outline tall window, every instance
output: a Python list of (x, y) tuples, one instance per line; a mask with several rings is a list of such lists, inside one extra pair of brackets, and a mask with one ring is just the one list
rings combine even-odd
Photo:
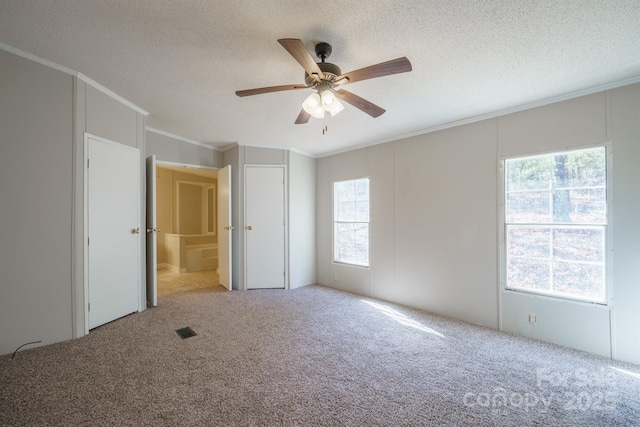
[(368, 267), (369, 263), (369, 178), (355, 180), (334, 182), (334, 261), (342, 263)]
[(604, 303), (605, 297), (605, 240), (607, 221), (607, 188), (606, 153), (605, 146), (538, 156), (505, 160), (505, 192), (506, 284), (507, 288)]

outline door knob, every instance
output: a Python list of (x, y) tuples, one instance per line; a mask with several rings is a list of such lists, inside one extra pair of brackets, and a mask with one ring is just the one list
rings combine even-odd
[(137, 228), (133, 228), (130, 230), (131, 234), (139, 234), (139, 228), (135, 227)]
[(252, 226), (248, 226), (247, 228), (248, 230), (252, 230)]
[(235, 228), (236, 227), (230, 226), (225, 226), (225, 230), (234, 230)]

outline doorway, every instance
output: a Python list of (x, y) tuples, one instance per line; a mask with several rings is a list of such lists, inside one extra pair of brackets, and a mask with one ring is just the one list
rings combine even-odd
[[(218, 225), (220, 198), (218, 191), (218, 169), (208, 168), (164, 162), (156, 162), (152, 155), (147, 161), (148, 175), (147, 183), (148, 189), (147, 248), (148, 270), (148, 303), (152, 306), (157, 305), (157, 297), (186, 292), (213, 292), (227, 290), (221, 286), (222, 281), (218, 270), (222, 267), (219, 259), (229, 259), (228, 250), (218, 248), (220, 235), (229, 232)], [(229, 172), (226, 167), (219, 172)]]

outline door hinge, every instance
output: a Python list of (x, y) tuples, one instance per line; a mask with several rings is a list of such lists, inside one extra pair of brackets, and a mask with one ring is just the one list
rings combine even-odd
[(90, 239), (88, 236), (87, 241), (87, 242), (88, 247), (90, 243)]
[(87, 168), (89, 168), (89, 159), (87, 159)]
[(90, 312), (90, 303), (88, 303), (88, 312)]

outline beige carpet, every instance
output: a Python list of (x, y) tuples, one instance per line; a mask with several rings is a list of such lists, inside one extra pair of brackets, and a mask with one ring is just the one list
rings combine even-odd
[[(184, 292), (164, 296), (158, 307), (107, 324), (76, 340), (19, 352), (13, 361), (8, 354), (0, 358), (0, 426), (375, 426), (494, 426), (640, 426), (640, 367), (543, 343), (318, 286), (309, 286), (291, 291), (277, 290), (217, 292)], [(189, 326), (199, 335), (182, 340), (174, 330)]]

